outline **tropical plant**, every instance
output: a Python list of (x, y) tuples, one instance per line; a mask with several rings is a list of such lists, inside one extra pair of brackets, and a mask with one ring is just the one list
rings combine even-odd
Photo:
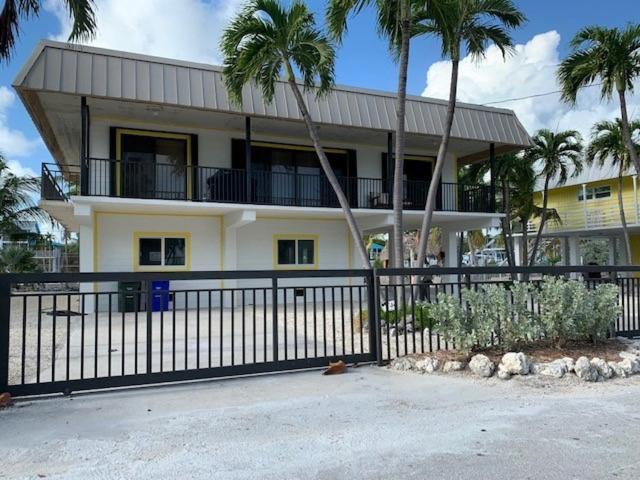
[(486, 238), (481, 230), (473, 230), (468, 232), (467, 239), (467, 244), (469, 248), (470, 256), (470, 261), (471, 265), (476, 265), (476, 252), (481, 249), (485, 247), (486, 243)]
[(11, 245), (0, 249), (0, 272), (5, 273), (26, 273), (33, 272), (38, 270), (38, 265), (34, 258), (34, 254), (30, 249), (17, 245)]
[(0, 235), (5, 235), (10, 237), (22, 233), (21, 223), (25, 221), (52, 221), (46, 212), (38, 207), (34, 199), (39, 194), (40, 188), (40, 183), (39, 179), (29, 176), (17, 176), (10, 169), (4, 158), (0, 154)]
[(557, 186), (564, 185), (569, 178), (580, 174), (582, 170), (582, 146), (580, 134), (574, 130), (561, 131), (556, 133), (548, 129), (541, 129), (532, 137), (533, 145), (525, 151), (525, 156), (541, 169), (538, 176), (544, 179), (543, 190), (543, 204), (539, 224), (530, 259), (529, 266), (534, 264), (547, 218), (548, 208), (548, 194), (550, 181), (554, 180)]
[(525, 21), (525, 17), (511, 0), (431, 0), (430, 7), (426, 9), (424, 17), (416, 28), (419, 33), (438, 37), (441, 42), (442, 55), (451, 60), (452, 67), (447, 112), (442, 137), (425, 204), (425, 211), (421, 229), (421, 240), (418, 253), (418, 264), (422, 265), (425, 259), (427, 245), (440, 179), (448, 150), (456, 103), (459, 63), (464, 50), (473, 57), (478, 59), (483, 57), (490, 42), (496, 45), (504, 55), (513, 48), (513, 42), (507, 31), (519, 26)]
[(334, 85), (335, 50), (331, 40), (316, 27), (314, 16), (300, 0), (294, 0), (287, 9), (276, 0), (251, 0), (231, 22), (223, 33), (221, 47), (224, 57), (224, 80), (233, 102), (242, 105), (242, 90), (245, 85), (253, 82), (259, 87), (265, 100), (270, 103), (273, 99), (276, 86), (282, 71), (295, 98), (322, 168), (339, 201), (364, 268), (370, 269), (371, 267), (363, 240), (347, 199), (321, 145), (318, 128), (312, 119), (294, 73), (294, 67), (301, 74), (302, 88), (309, 91), (315, 89), (316, 96), (326, 95)]
[[(11, 55), (20, 32), (20, 22), (39, 15), (42, 0), (5, 0), (3, 9), (0, 13), (0, 60), (7, 61)], [(92, 37), (95, 33), (96, 29), (93, 0), (63, 0), (72, 22), (72, 29), (69, 37), (69, 41), (82, 40)]]
[(640, 24), (630, 24), (623, 29), (594, 26), (586, 27), (577, 32), (570, 44), (573, 51), (561, 64), (557, 74), (561, 85), (563, 100), (576, 104), (578, 91), (582, 88), (600, 82), (602, 99), (611, 99), (615, 90), (618, 96), (621, 115), (621, 124), (624, 141), (636, 171), (640, 173), (640, 161), (638, 152), (634, 149), (626, 102), (626, 93), (634, 91), (634, 82), (640, 75)]
[[(618, 167), (618, 192), (617, 197), (620, 217), (625, 243), (625, 247), (628, 263), (632, 261), (630, 238), (623, 203), (623, 175), (631, 169), (631, 157), (625, 144), (623, 132), (622, 120), (618, 118), (613, 121), (601, 121), (596, 123), (592, 129), (591, 141), (586, 152), (586, 161), (590, 164), (595, 164), (602, 168), (608, 162)], [(633, 138), (640, 130), (640, 121), (631, 121), (630, 126)], [(634, 140), (633, 149), (640, 152), (640, 145)]]

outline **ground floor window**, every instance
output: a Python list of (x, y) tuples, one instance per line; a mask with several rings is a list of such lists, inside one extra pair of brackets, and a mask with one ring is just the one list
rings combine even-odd
[(139, 232), (134, 234), (134, 270), (143, 269), (189, 269), (190, 234), (186, 233), (151, 233)]
[(313, 235), (296, 236), (294, 235), (276, 235), (274, 238), (274, 267), (282, 269), (293, 268), (317, 268), (317, 236)]

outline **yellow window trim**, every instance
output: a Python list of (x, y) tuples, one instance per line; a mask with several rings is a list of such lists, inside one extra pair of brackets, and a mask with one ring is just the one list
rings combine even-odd
[[(146, 231), (144, 232), (134, 232), (132, 243), (132, 257), (133, 271), (159, 271), (163, 272), (170, 271), (191, 271), (191, 232), (177, 232), (155, 231)], [(166, 238), (185, 238), (185, 266), (143, 266), (139, 265), (139, 240), (143, 238), (160, 238), (164, 240)]]
[(122, 135), (132, 135), (159, 138), (177, 139), (186, 141), (187, 181), (187, 197), (189, 200), (192, 196), (192, 172), (190, 167), (192, 166), (191, 139), (192, 135), (188, 134), (162, 132), (158, 131), (123, 128), (115, 128), (116, 143), (116, 150), (115, 154), (116, 164), (116, 190), (118, 198), (121, 192), (120, 179), (120, 165), (121, 157)]
[[(273, 234), (273, 266), (274, 270), (317, 270), (319, 267), (319, 256), (318, 245), (319, 235), (311, 234)], [(314, 244), (314, 263), (312, 264), (301, 265), (295, 264), (289, 264), (283, 265), (278, 263), (278, 240), (313, 240)]]

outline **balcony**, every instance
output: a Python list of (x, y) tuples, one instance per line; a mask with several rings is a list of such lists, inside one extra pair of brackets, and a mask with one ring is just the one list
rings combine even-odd
[[(84, 172), (86, 180), (80, 189), (81, 168), (77, 166), (61, 168), (54, 164), (42, 164), (42, 198), (46, 200), (66, 201), (73, 195), (105, 197), (187, 201), (304, 207), (340, 208), (339, 202), (325, 175), (302, 174), (256, 170), (251, 171), (203, 166), (186, 167), (182, 165), (152, 163), (124, 162), (115, 160), (91, 158), (87, 160)], [(436, 202), (436, 210), (446, 212), (491, 213), (498, 211), (489, 186), (452, 183), (441, 183)], [(383, 179), (355, 177), (338, 177), (340, 184), (347, 197), (352, 208), (369, 209), (392, 209), (390, 187)], [(423, 210), (428, 190), (428, 181), (404, 181), (405, 191), (404, 210)]]

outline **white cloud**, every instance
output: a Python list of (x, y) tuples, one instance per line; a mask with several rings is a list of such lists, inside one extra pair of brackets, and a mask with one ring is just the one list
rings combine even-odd
[[(96, 4), (97, 35), (93, 40), (87, 43), (95, 46), (178, 59), (212, 63), (220, 63), (221, 59), (218, 47), (219, 38), (225, 25), (239, 9), (244, 0), (120, 0), (104, 0)], [(66, 41), (71, 29), (71, 24), (62, 0), (46, 0), (45, 7), (59, 18), (61, 30), (59, 34), (54, 37), (58, 40)]]
[(28, 138), (22, 131), (11, 128), (8, 111), (14, 104), (17, 96), (6, 86), (0, 86), (0, 152), (6, 157), (26, 157), (35, 152), (37, 148), (41, 145), (41, 141), (37, 138)]
[[(561, 60), (559, 53), (560, 36), (555, 30), (535, 36), (524, 45), (517, 44), (515, 53), (504, 60), (499, 50), (494, 46), (489, 47), (486, 58), (477, 62), (466, 56), (460, 63), (458, 94), (459, 101), (483, 104), (498, 101), (557, 91), (559, 87), (556, 78), (556, 69)], [(530, 134), (541, 127), (554, 130), (577, 129), (587, 138), (591, 127), (596, 121), (619, 116), (619, 106), (616, 99), (610, 102), (601, 101), (599, 87), (584, 88), (579, 94), (577, 104), (573, 107), (561, 101), (558, 94), (501, 103), (494, 106), (513, 109)], [(450, 62), (441, 61), (431, 65), (427, 73), (427, 85), (422, 95), (426, 96), (447, 99), (448, 95), (451, 66)], [(628, 109), (630, 115), (640, 116), (640, 97), (637, 95), (628, 99)]]

